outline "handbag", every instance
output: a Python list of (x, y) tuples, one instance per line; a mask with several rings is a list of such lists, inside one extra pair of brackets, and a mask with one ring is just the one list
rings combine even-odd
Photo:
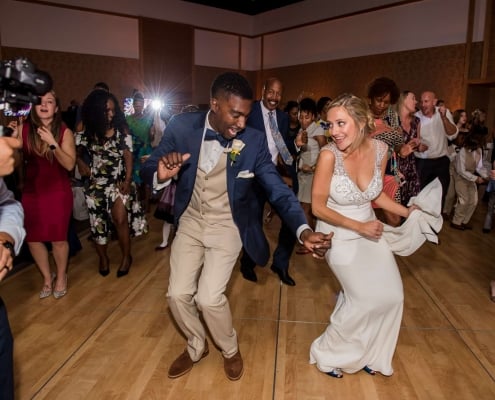
[[(382, 191), (386, 193), (391, 199), (395, 200), (397, 192), (398, 188), (399, 190), (399, 185), (394, 175), (391, 175), (385, 174), (383, 180), (383, 187)], [(373, 200), (371, 203), (373, 208), (379, 208)]]
[(155, 213), (155, 217), (162, 219), (168, 219), (167, 217), (173, 216), (173, 212), (175, 197), (176, 187), (176, 183), (173, 179), (170, 184), (164, 188), (156, 208)]
[(79, 186), (72, 186), (73, 200), (73, 218), (79, 221), (83, 221), (89, 219), (89, 214), (83, 187)]

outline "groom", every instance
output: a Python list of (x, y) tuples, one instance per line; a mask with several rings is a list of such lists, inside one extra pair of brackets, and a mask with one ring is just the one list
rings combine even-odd
[(296, 197), (279, 176), (271, 159), (264, 133), (246, 126), (246, 119), (250, 112), (253, 94), (247, 79), (236, 73), (224, 73), (216, 78), (211, 87), (210, 109), (208, 113), (186, 113), (175, 116), (168, 125), (161, 142), (144, 165), (141, 172), (146, 182), (151, 182), (156, 171), (159, 184), (177, 175), (177, 183), (174, 212), (178, 229), (171, 248), (169, 285), (167, 296), (171, 311), (180, 329), (187, 339), (187, 348), (171, 365), (168, 372), (169, 378), (177, 378), (190, 371), (195, 363), (209, 354), (205, 328), (198, 317), (200, 311), (215, 343), (222, 351), (225, 372), (229, 380), (238, 380), (243, 374), (243, 363), (225, 291), (242, 246), (259, 265), (265, 265), (269, 258), (269, 249), (259, 217), (259, 202), (253, 189), (255, 182), (263, 188), (269, 200), (300, 241), (317, 256), (322, 256), (330, 246), (331, 234), (325, 235), (311, 231)]

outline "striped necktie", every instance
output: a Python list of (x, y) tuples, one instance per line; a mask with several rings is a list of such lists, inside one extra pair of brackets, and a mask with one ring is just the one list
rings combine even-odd
[(278, 129), (276, 121), (274, 115), (273, 111), (269, 111), (269, 124), (271, 133), (277, 148), (283, 160), (286, 165), (293, 165), (293, 158), (288, 149), (283, 138)]

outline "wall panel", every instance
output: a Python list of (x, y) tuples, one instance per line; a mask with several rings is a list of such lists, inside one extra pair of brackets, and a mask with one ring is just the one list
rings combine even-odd
[(138, 40), (138, 18), (130, 18), (114, 15), (48, 6), (9, 0), (0, 0), (0, 21), (1, 43), (4, 46), (45, 50), (121, 57), (138, 59), (139, 55)]
[(359, 96), (365, 96), (367, 84), (375, 78), (381, 76), (387, 76), (395, 80), (401, 90), (409, 89), (415, 92), (417, 97), (425, 90), (434, 90), (439, 97), (445, 99), (449, 108), (453, 109), (461, 107), (463, 102), (462, 93), (464, 82), (463, 78), (465, 45), (454, 45), (425, 49), (391, 53), (308, 64), (265, 70), (257, 84), (262, 86), (262, 81), (270, 76), (278, 76), (284, 84), (283, 104), (290, 100), (296, 100), (303, 95), (312, 95), (316, 100), (320, 97), (325, 95), (333, 98), (344, 92), (351, 92)]
[(140, 23), (141, 43), (141, 59), (143, 82), (138, 89), (144, 91), (147, 96), (164, 96), (167, 102), (184, 104), (191, 102), (192, 94), (192, 75), (194, 43), (194, 29), (187, 25), (146, 18), (142, 18)]
[(73, 98), (81, 103), (96, 82), (105, 81), (118, 99), (122, 99), (132, 93), (132, 89), (140, 84), (138, 60), (115, 57), (59, 52), (43, 50), (24, 49), (8, 47), (2, 47), (2, 59), (12, 59), (18, 57), (26, 57), (32, 61), (38, 69), (48, 72), (52, 77), (57, 95), (61, 100), (62, 108), (65, 109)]

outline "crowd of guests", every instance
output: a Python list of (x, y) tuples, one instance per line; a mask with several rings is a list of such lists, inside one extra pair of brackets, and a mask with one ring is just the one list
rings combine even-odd
[[(172, 314), (187, 339), (187, 349), (170, 365), (169, 378), (182, 376), (209, 353), (205, 327), (198, 317), (198, 308), (224, 359), (225, 374), (233, 381), (242, 377), (243, 363), (225, 291), (239, 254), (242, 276), (257, 283), (256, 266), (266, 264), (271, 255), (263, 232), (265, 206), (269, 206), (282, 220), (271, 268), (283, 284), (296, 286), (288, 266), (297, 243), (296, 254), (325, 258), (343, 288), (327, 329), (311, 346), (310, 359), (320, 370), (335, 378), (361, 370), (389, 375), (394, 372), (391, 364), (399, 332), (403, 303), (402, 283), (384, 227), (398, 230), (411, 243), (422, 243), (411, 226), (421, 219), (436, 228), (440, 216), (422, 209), (421, 198), (438, 193), (430, 202), (437, 205), (454, 230), (472, 230), (470, 221), (478, 202), (478, 185), (487, 184), (488, 208), (482, 232), (491, 232), (495, 199), (495, 160), (484, 161), (491, 139), (485, 123), (486, 113), (478, 108), (470, 115), (460, 108), (452, 114), (431, 90), (423, 92), (418, 101), (411, 90), (401, 91), (391, 78), (381, 77), (369, 82), (366, 99), (349, 94), (287, 102), (284, 111), (280, 110), (284, 86), (278, 78), (268, 78), (264, 84), (261, 99), (253, 102), (253, 91), (243, 76), (229, 72), (214, 79), (208, 113), (190, 107), (170, 120), (167, 128), (144, 108), (145, 98), (139, 91), (133, 94), (133, 111), (127, 118), (107, 85), (96, 85), (80, 106), (70, 111), (71, 122), (64, 123), (58, 98), (53, 90), (45, 94), (27, 118), (9, 123), (22, 148), (22, 204), (25, 215), (26, 242), (43, 279), (39, 298), (60, 298), (68, 294), (69, 230), (73, 204), (70, 173), (75, 169), (83, 182), (92, 242), (99, 257), (98, 273), (106, 277), (112, 268), (106, 249), (112, 237), (118, 241), (121, 257), (115, 276), (127, 276), (132, 265), (131, 238), (147, 233), (151, 196), (157, 192), (159, 200), (154, 216), (163, 221), (163, 238), (156, 251), (168, 248), (172, 226), (179, 227), (170, 254), (171, 273), (167, 296)], [(495, 283), (491, 282), (491, 299), (495, 302)], [(53, 272), (49, 259), (50, 248), (55, 262)]]

